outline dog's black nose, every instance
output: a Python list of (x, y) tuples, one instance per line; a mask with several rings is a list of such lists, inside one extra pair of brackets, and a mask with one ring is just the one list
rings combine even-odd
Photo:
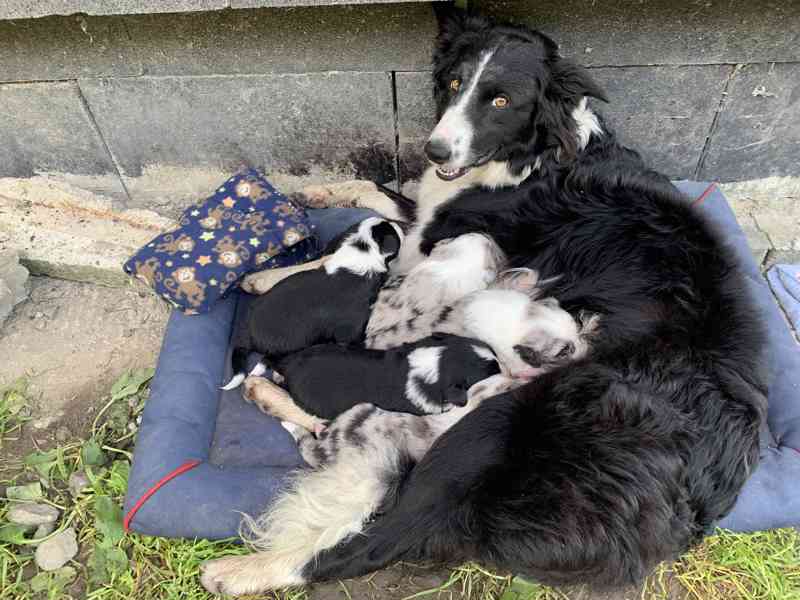
[(448, 145), (441, 140), (429, 139), (424, 147), (424, 151), (429, 160), (438, 164), (442, 164), (448, 161), (451, 157), (451, 153)]

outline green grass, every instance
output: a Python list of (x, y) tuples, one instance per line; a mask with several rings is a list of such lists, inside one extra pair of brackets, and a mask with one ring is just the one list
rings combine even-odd
[[(199, 584), (199, 565), (207, 559), (244, 552), (243, 547), (230, 541), (172, 540), (123, 533), (121, 506), (127, 484), (134, 433), (127, 426), (141, 411), (148, 394), (147, 382), (152, 374), (149, 370), (127, 374), (113, 386), (86, 439), (46, 451), (34, 451), (11, 469), (6, 463), (0, 474), (3, 485), (28, 485), (14, 492), (54, 505), (63, 511), (58, 527), (75, 527), (81, 552), (67, 567), (53, 573), (38, 573), (33, 560), (32, 533), (9, 528), (4, 518), (10, 501), (0, 499), (0, 600), (53, 600), (85, 598), (89, 600), (197, 600), (210, 598)], [(721, 532), (671, 565), (663, 565), (651, 576), (639, 595), (640, 600), (800, 600), (800, 534), (793, 529), (743, 535)], [(468, 564), (454, 569), (442, 585), (406, 596), (406, 600), (418, 599), (513, 600), (569, 600), (569, 593), (489, 571), (478, 565)], [(20, 383), (0, 395), (0, 440), (18, 434), (25, 420), (25, 384)], [(66, 490), (70, 473), (82, 468), (91, 479), (91, 487), (75, 499)], [(292, 590), (260, 597), (281, 600), (308, 600), (305, 590)], [(343, 583), (341, 597), (358, 600)]]

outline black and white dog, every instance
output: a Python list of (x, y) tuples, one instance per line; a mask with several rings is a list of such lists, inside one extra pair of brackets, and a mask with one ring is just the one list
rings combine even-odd
[(447, 334), (435, 334), (417, 342), (388, 350), (375, 350), (358, 347), (345, 348), (335, 344), (316, 345), (283, 358), (276, 366), (292, 398), (302, 409), (323, 419), (331, 420), (354, 406), (354, 402), (367, 400), (384, 410), (421, 415), (445, 412), (456, 406), (466, 406), (468, 389), (474, 384), (500, 372), (499, 364), (490, 347), (478, 340)]
[[(649, 169), (635, 151), (623, 147), (586, 100), (606, 96), (585, 70), (559, 55), (555, 41), (525, 27), (496, 25), (483, 18), (455, 15), (444, 19), (434, 55), (434, 79), (439, 121), (425, 150), (435, 165), (422, 177), (417, 223), (398, 259), (398, 272), (408, 272), (440, 241), (476, 231), (491, 236), (514, 267), (529, 267), (545, 278), (561, 276), (548, 290), (573, 315), (583, 311), (600, 314), (599, 328), (588, 357), (539, 376), (526, 385), (485, 401), (439, 437), (406, 476), (394, 502), (354, 535), (324, 550), (299, 541), (293, 556), (306, 555), (304, 564), (264, 561), (269, 552), (218, 560), (205, 565), (202, 580), (208, 590), (237, 594), (283, 585), (362, 575), (401, 559), (477, 560), (553, 584), (585, 582), (604, 586), (639, 582), (658, 563), (684, 553), (732, 509), (741, 488), (759, 461), (758, 432), (765, 416), (768, 375), (765, 334), (743, 275), (717, 232), (663, 176)], [(383, 485), (375, 479), (358, 484)]]
[[(398, 253), (403, 237), (402, 229), (396, 223), (370, 216), (336, 242), (337, 248), (318, 269), (296, 273), (280, 282), (266, 294), (258, 297), (251, 302), (244, 326), (238, 332), (232, 358), (234, 376), (222, 389), (234, 389), (245, 379), (246, 359), (250, 351), (260, 352), (270, 362), (315, 344), (331, 342), (342, 344), (361, 342), (373, 303), (387, 276), (389, 263)], [(254, 374), (262, 374), (266, 368), (262, 361), (254, 370)]]

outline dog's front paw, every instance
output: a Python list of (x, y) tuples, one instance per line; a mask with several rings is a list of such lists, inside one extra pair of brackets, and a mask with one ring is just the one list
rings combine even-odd
[(200, 583), (209, 593), (220, 596), (235, 596), (262, 591), (251, 584), (255, 583), (243, 573), (243, 557), (229, 557), (207, 561), (201, 565)]
[(240, 284), (241, 289), (250, 294), (259, 295), (266, 293), (274, 284), (274, 279), (269, 271), (262, 271), (260, 272), (250, 274), (244, 277)]

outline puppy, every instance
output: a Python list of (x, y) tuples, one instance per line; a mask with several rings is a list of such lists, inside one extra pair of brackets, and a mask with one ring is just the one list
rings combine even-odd
[[(404, 235), (398, 225), (383, 219), (371, 217), (358, 224), (354, 231), (344, 236), (338, 249), (318, 269), (296, 273), (280, 282), (266, 294), (252, 301), (243, 329), (238, 332), (232, 359), (234, 376), (222, 389), (228, 390), (237, 387), (245, 378), (247, 354), (251, 351), (259, 352), (271, 361), (315, 344), (331, 342), (345, 344), (362, 341), (372, 305), (387, 276), (389, 261), (397, 255)], [(266, 368), (260, 362), (254, 371), (261, 374)]]
[(490, 237), (477, 233), (473, 233), (437, 243), (430, 255), (406, 275), (391, 275), (381, 290), (370, 317), (366, 332), (366, 346), (379, 349), (393, 347), (420, 339), (430, 334), (443, 306), (448, 306), (472, 292), (488, 288), (505, 266), (507, 258)]
[(448, 411), (455, 406), (464, 406), (467, 401), (467, 391), (474, 384), (500, 372), (499, 365), (490, 347), (477, 340), (437, 333), (420, 341), (394, 349), (383, 351), (354, 347), (344, 348), (334, 344), (316, 345), (285, 357), (276, 364), (276, 369), (284, 379), (290, 396), (300, 408), (323, 419), (332, 419), (366, 399), (385, 410), (421, 415)]

